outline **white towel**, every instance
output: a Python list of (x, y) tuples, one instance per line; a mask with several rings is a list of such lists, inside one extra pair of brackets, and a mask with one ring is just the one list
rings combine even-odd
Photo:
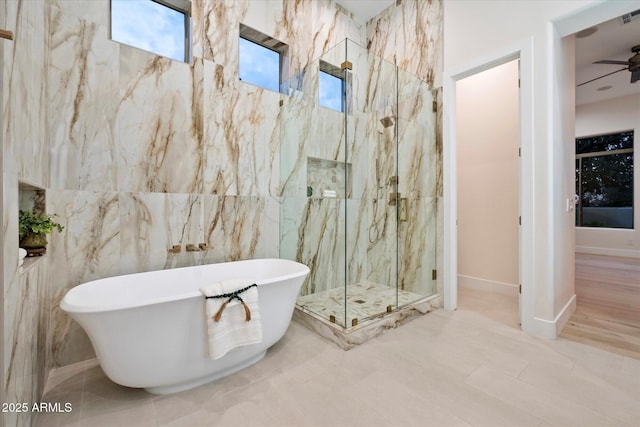
[[(243, 300), (250, 310), (251, 320), (247, 321), (244, 307), (238, 299), (220, 298), (212, 298), (206, 299), (206, 309), (208, 332), (209, 355), (211, 359), (218, 359), (234, 348), (241, 346), (262, 342), (262, 332), (259, 309), (257, 287), (254, 286), (238, 295)], [(206, 296), (215, 296), (231, 293), (251, 285), (252, 282), (245, 280), (231, 279), (203, 287), (199, 290)], [(214, 321), (213, 318), (227, 300), (228, 302), (218, 322)]]

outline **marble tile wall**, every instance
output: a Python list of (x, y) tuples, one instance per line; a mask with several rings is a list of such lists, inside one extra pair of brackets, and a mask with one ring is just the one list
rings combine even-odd
[(202, 193), (202, 147), (204, 143), (202, 137), (202, 107), (203, 65), (201, 59), (195, 58), (192, 65), (142, 52), (136, 48), (120, 45), (119, 103), (116, 114), (119, 190), (128, 192), (177, 193)]
[[(114, 191), (118, 190), (118, 177), (115, 121), (116, 117), (118, 83), (118, 45), (108, 39), (108, 28), (103, 21), (99, 23), (82, 17), (78, 13), (72, 14), (68, 2), (53, 2), (51, 6), (49, 19), (50, 39), (48, 78), (48, 105), (51, 117), (49, 130), (50, 144), (51, 188), (63, 190), (81, 190)], [(74, 2), (79, 9), (82, 4)]]
[(372, 52), (388, 61), (396, 64), (403, 70), (425, 81), (435, 87), (440, 87), (442, 83), (442, 40), (443, 6), (441, 1), (435, 0), (403, 0), (388, 8), (366, 24), (367, 45)]
[(12, 30), (14, 34), (14, 41), (3, 41), (4, 47), (2, 64), (3, 86), (3, 129), (3, 171), (40, 187), (47, 187), (49, 183), (49, 148), (47, 142), (48, 117), (46, 113), (46, 103), (41, 101), (47, 97), (46, 71), (44, 67), (48, 62), (46, 50), (46, 9), (41, 3), (22, 0), (2, 2), (4, 27)]
[[(4, 360), (6, 365), (5, 390), (5, 402), (26, 402), (30, 404), (39, 401), (45, 386), (47, 371), (43, 369), (47, 362), (48, 346), (48, 333), (50, 320), (48, 307), (39, 302), (50, 300), (50, 290), (46, 285), (48, 277), (48, 263), (41, 262), (20, 273), (15, 284), (5, 295), (5, 301), (13, 301), (13, 304), (5, 306), (5, 342), (11, 344), (5, 348)], [(30, 409), (26, 411), (10, 411), (5, 414), (5, 426), (21, 426), (30, 425), (30, 421), (33, 414)]]
[[(48, 312), (51, 305), (50, 290), (47, 285), (48, 271), (47, 259), (43, 259), (26, 271), (18, 266), (18, 237), (19, 181), (43, 189), (49, 186), (49, 150), (47, 134), (48, 120), (46, 102), (42, 101), (47, 98), (46, 67), (48, 61), (46, 8), (39, 2), (16, 0), (0, 2), (0, 28), (11, 30), (15, 39), (0, 41), (1, 67), (0, 71), (2, 112), (0, 120), (2, 148), (2, 270), (1, 304), (2, 352), (0, 356), (2, 402), (36, 402), (43, 391), (49, 357), (48, 344)], [(32, 412), (4, 412), (0, 413), (0, 425), (13, 426), (30, 425)]]

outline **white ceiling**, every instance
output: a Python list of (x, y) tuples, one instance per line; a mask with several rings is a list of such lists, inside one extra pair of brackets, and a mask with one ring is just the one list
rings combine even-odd
[[(640, 44), (640, 18), (624, 25), (619, 17), (610, 21), (597, 25), (598, 30), (592, 35), (584, 38), (576, 38), (575, 49), (575, 61), (576, 85), (625, 67), (623, 65), (593, 64), (593, 62), (600, 60), (615, 60), (626, 61), (632, 56), (631, 47)], [(631, 72), (625, 70), (599, 79), (576, 88), (576, 105), (580, 105), (633, 94), (640, 96), (640, 81), (630, 85)], [(606, 86), (613, 86), (608, 90), (600, 91), (596, 90)]]
[(357, 19), (365, 23), (377, 15), (389, 6), (393, 4), (396, 0), (336, 0), (337, 3), (354, 14)]

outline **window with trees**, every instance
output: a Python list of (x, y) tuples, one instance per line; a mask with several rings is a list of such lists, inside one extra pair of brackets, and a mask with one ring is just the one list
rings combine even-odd
[(576, 138), (576, 191), (577, 197), (576, 226), (583, 227), (600, 227), (633, 229), (633, 188), (634, 172), (633, 145), (634, 131), (626, 131), (617, 133), (580, 138)]

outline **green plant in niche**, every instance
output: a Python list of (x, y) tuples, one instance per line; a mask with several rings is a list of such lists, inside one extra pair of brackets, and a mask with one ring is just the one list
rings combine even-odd
[(20, 246), (28, 250), (33, 249), (43, 248), (47, 246), (46, 234), (51, 234), (55, 228), (58, 232), (62, 232), (64, 228), (61, 224), (57, 223), (52, 219), (58, 216), (57, 214), (37, 214), (31, 211), (27, 211), (19, 210), (19, 230)]

